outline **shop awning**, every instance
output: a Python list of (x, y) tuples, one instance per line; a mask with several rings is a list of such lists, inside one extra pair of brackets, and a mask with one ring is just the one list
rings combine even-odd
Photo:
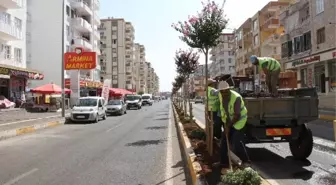
[(30, 79), (39, 80), (43, 80), (44, 76), (40, 71), (28, 69), (26, 68), (17, 67), (3, 64), (0, 64), (0, 74), (2, 75), (15, 76), (22, 77)]
[[(61, 94), (62, 92), (62, 88), (52, 83), (50, 84), (48, 84), (29, 90), (34, 93), (49, 94)], [(65, 89), (65, 93), (67, 94), (70, 94), (71, 92), (71, 90), (67, 89)]]

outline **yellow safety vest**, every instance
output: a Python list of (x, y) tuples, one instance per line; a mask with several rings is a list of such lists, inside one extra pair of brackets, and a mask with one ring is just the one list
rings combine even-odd
[[(231, 93), (228, 107), (228, 111), (230, 120), (232, 120), (234, 117), (234, 105), (237, 98), (241, 98), (241, 107), (240, 118), (238, 122), (234, 123), (234, 125), (233, 125), (236, 130), (240, 130), (245, 127), (247, 120), (247, 110), (244, 104), (243, 97), (242, 99), (241, 95), (236, 92), (232, 90), (230, 90)], [(221, 113), (221, 118), (224, 123), (226, 123), (227, 119), (227, 115), (223, 105), (223, 99), (221, 94), (219, 94), (220, 109)]]
[(259, 63), (259, 68), (262, 69), (262, 65), (266, 62), (268, 62), (267, 69), (270, 71), (274, 71), (280, 69), (281, 67), (280, 63), (276, 60), (272, 58), (266, 57), (258, 57)]
[(211, 92), (214, 88), (208, 86), (208, 97), (207, 95), (208, 101), (208, 111), (210, 111), (214, 112), (218, 111), (219, 103), (219, 101), (218, 96), (211, 95)]

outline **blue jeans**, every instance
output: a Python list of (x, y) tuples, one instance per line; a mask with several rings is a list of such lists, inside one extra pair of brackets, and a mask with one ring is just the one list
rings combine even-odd
[[(231, 151), (237, 155), (243, 162), (247, 161), (247, 155), (245, 152), (244, 134), (243, 130), (236, 130), (234, 127), (230, 128), (229, 137), (229, 141), (231, 145)], [(223, 132), (221, 142), (220, 148), (221, 152), (220, 165), (221, 163), (222, 168), (229, 168), (229, 161), (228, 154), (227, 143), (226, 139), (225, 132)]]

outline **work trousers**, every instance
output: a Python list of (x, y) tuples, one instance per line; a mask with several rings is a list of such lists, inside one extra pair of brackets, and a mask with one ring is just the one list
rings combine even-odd
[(273, 94), (277, 95), (278, 93), (277, 86), (279, 82), (280, 69), (272, 71), (271, 72), (270, 70), (266, 76), (266, 84), (270, 93)]
[[(248, 158), (247, 159), (247, 155), (245, 151), (244, 134), (244, 129), (240, 130), (236, 130), (236, 129), (232, 127), (230, 130), (228, 138), (229, 138), (230, 148), (232, 152), (244, 162), (246, 162)], [(229, 168), (229, 164), (228, 151), (227, 143), (226, 139), (225, 132), (223, 132), (222, 135), (220, 147), (221, 153), (220, 163), (222, 168)]]
[(222, 122), (221, 117), (218, 116), (218, 112), (208, 111), (208, 113), (209, 117), (212, 113), (213, 119), (213, 131), (214, 137), (217, 137), (215, 138), (220, 139), (222, 135), (222, 127), (223, 123)]

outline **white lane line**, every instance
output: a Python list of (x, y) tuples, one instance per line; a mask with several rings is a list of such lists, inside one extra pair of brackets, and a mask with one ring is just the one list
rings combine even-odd
[(32, 174), (37, 171), (39, 170), (36, 168), (33, 169), (27, 172), (20, 175), (4, 184), (2, 185), (12, 185), (16, 183), (22, 179)]
[(124, 123), (117, 125), (107, 130), (106, 132), (109, 132), (115, 129), (124, 124)]
[(169, 108), (169, 112), (168, 129), (167, 143), (166, 156), (166, 162), (165, 179), (165, 185), (172, 185), (174, 184), (173, 175), (173, 171), (172, 166), (174, 165), (173, 162), (173, 154), (172, 137), (173, 133), (172, 132), (172, 110), (170, 106)]

